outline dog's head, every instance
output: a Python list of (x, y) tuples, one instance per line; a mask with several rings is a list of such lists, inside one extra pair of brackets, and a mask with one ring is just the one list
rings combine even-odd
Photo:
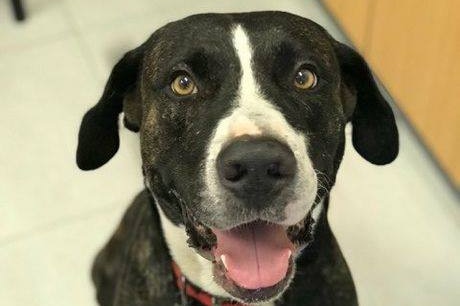
[(104, 165), (119, 149), (118, 116), (123, 111), (125, 127), (140, 133), (142, 160), (146, 184), (167, 218), (187, 232), (190, 246), (198, 253), (213, 262), (214, 280), (233, 297), (246, 302), (268, 300), (283, 293), (295, 271), (295, 257), (310, 240), (307, 228), (314, 222), (314, 209), (328, 193), (334, 182), (344, 149), (344, 127), (351, 120), (353, 145), (360, 155), (371, 163), (382, 165), (394, 160), (398, 152), (398, 134), (391, 108), (379, 92), (366, 62), (355, 51), (333, 39), (323, 28), (311, 21), (294, 15), (278, 12), (259, 12), (243, 14), (210, 14), (193, 16), (169, 24), (158, 30), (141, 46), (127, 53), (115, 66), (99, 102), (84, 116), (79, 135), (77, 161), (80, 168), (90, 170)]

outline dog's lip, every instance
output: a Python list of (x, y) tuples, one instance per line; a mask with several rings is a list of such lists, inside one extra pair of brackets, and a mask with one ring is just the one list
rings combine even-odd
[[(295, 269), (295, 260), (300, 254), (304, 250), (312, 244), (315, 225), (318, 222), (311, 210), (304, 218), (294, 225), (282, 225), (282, 226), (293, 246), (287, 271), (285, 277), (276, 284), (270, 287), (255, 289), (247, 289), (240, 286), (225, 276), (225, 268), (220, 258), (216, 258), (213, 250), (216, 246), (217, 242), (217, 238), (210, 227), (202, 223), (192, 215), (188, 215), (186, 228), (189, 238), (189, 245), (193, 247), (197, 253), (212, 263), (213, 269), (213, 277), (215, 282), (235, 299), (243, 303), (266, 302), (275, 299), (285, 291), (294, 275)], [(243, 225), (240, 223), (230, 228)]]
[[(213, 250), (217, 243), (217, 239), (211, 228), (199, 223), (194, 223), (195, 230), (199, 236), (200, 243), (191, 244), (200, 255), (213, 263), (213, 270), (214, 280), (226, 291), (232, 296), (242, 302), (248, 303), (268, 301), (280, 295), (287, 287), (295, 271), (295, 259), (305, 247), (309, 245), (311, 241), (305, 234), (305, 229), (307, 231), (312, 220), (309, 214), (307, 216), (296, 224), (289, 226), (283, 226), (286, 233), (293, 246), (291, 255), (289, 259), (288, 269), (284, 278), (274, 285), (270, 287), (255, 289), (247, 289), (240, 286), (226, 276), (226, 270), (221, 258), (216, 258)], [(241, 227), (241, 224), (236, 225)]]
[(213, 272), (215, 281), (225, 290), (229, 293), (236, 299), (243, 303), (266, 302), (280, 295), (284, 291), (293, 275), (295, 270), (294, 256), (289, 257), (289, 263), (287, 272), (283, 279), (282, 279), (277, 283), (269, 287), (254, 289), (248, 289), (240, 286), (226, 275), (226, 271), (225, 266), (220, 259), (213, 262)]
[(294, 249), (293, 245), (287, 236), (285, 228), (275, 223), (271, 223), (260, 221), (254, 221), (229, 230), (211, 229), (217, 237), (217, 243), (213, 250), (216, 261), (221, 261), (224, 265), (226, 269), (226, 276), (243, 287), (249, 289), (258, 289), (272, 286), (280, 281), (287, 274), (288, 263)]
[[(289, 239), (294, 246), (294, 250), (302, 249), (310, 241), (302, 241), (302, 235), (300, 234), (305, 228), (309, 226), (309, 219), (312, 218), (308, 215), (297, 223), (292, 225), (282, 225)], [(212, 249), (216, 246), (217, 240), (216, 235), (210, 227), (198, 222), (196, 220), (192, 223), (194, 228), (202, 239), (206, 240), (206, 246), (194, 246), (197, 248), (206, 253), (211, 253)], [(264, 220), (254, 220), (254, 221), (238, 224), (227, 228), (223, 228), (220, 230), (227, 230), (242, 226), (249, 223), (257, 222), (261, 221), (271, 223)], [(213, 254), (204, 254), (206, 259), (213, 261), (215, 260)]]

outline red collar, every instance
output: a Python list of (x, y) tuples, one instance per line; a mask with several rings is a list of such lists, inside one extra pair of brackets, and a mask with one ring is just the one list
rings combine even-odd
[(198, 302), (204, 306), (213, 306), (217, 305), (222, 306), (247, 306), (241, 303), (229, 301), (222, 302), (224, 303), (216, 304), (215, 297), (206, 292), (201, 290), (190, 283), (186, 281), (186, 277), (182, 274), (178, 265), (172, 260), (172, 268), (175, 278), (177, 286), (181, 292), (181, 296), (185, 294), (188, 297)]

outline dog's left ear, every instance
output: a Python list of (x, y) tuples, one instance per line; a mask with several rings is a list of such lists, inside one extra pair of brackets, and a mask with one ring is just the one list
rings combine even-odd
[(76, 159), (78, 167), (83, 170), (92, 170), (98, 168), (106, 163), (115, 155), (119, 148), (118, 119), (120, 113), (125, 109), (124, 123), (127, 128), (134, 131), (139, 131), (139, 123), (132, 122), (128, 119), (139, 117), (138, 114), (134, 114), (136, 108), (140, 112), (140, 105), (134, 108), (128, 96), (132, 95), (136, 89), (139, 73), (142, 66), (144, 51), (144, 45), (141, 46), (125, 54), (121, 60), (114, 66), (101, 97), (97, 104), (88, 111), (83, 117), (78, 137), (78, 145)]
[(383, 97), (380, 92), (369, 68), (364, 59), (355, 51), (342, 43), (336, 42), (335, 49), (339, 62), (342, 76), (342, 82), (341, 86), (347, 87), (347, 94), (342, 96), (345, 111), (352, 123), (352, 138), (353, 146), (362, 157), (373, 164), (382, 165), (392, 162), (398, 155), (399, 147), (398, 132), (393, 112), (389, 104)]

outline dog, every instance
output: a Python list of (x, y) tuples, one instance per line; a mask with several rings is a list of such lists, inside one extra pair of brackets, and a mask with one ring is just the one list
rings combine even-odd
[(156, 305), (358, 305), (357, 296), (352, 277), (327, 220), (329, 193), (334, 184), (345, 148), (345, 124), (352, 122), (352, 145), (362, 157), (373, 164), (382, 165), (392, 162), (398, 155), (398, 133), (392, 109), (382, 96), (365, 61), (351, 48), (335, 40), (320, 26), (312, 21), (289, 13), (267, 11), (235, 14), (200, 14), (167, 24), (153, 33), (144, 44), (130, 51), (114, 66), (99, 102), (83, 116), (78, 138), (77, 163), (82, 170), (93, 170), (108, 162), (119, 148), (118, 119), (122, 112), (125, 127), (139, 134), (145, 188), (128, 209), (113, 237), (97, 256), (92, 272), (100, 306)]

